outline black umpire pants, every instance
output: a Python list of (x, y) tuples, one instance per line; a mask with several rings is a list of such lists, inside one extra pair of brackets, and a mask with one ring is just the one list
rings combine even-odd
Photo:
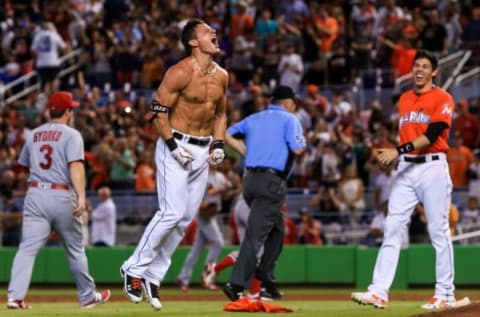
[[(232, 272), (229, 282), (234, 285), (249, 288), (251, 280), (254, 275), (267, 286), (275, 283), (274, 272), (276, 262), (282, 250), (285, 229), (284, 222), (281, 212), (281, 206), (285, 200), (287, 186), (285, 178), (266, 172), (256, 172), (246, 171), (243, 184), (244, 187), (243, 192), (246, 203), (251, 209), (248, 220), (247, 230), (243, 241), (241, 245), (239, 255)], [(259, 264), (257, 260), (258, 250), (264, 245), (264, 251)]]

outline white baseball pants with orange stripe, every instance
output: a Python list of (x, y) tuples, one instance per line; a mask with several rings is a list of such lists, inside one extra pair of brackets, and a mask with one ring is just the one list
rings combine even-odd
[[(445, 154), (441, 153), (427, 154), (427, 161), (423, 163), (413, 163), (404, 161), (404, 157), (401, 156), (391, 194), (389, 199), (388, 214), (386, 220), (383, 243), (378, 254), (374, 270), (372, 284), (367, 288), (384, 300), (388, 300), (388, 293), (394, 278), (398, 262), (401, 245), (401, 235), (409, 223), (413, 211), (418, 202), (423, 203), (427, 220), (427, 227), (431, 242), (435, 250), (436, 257), (435, 272), (436, 279), (435, 290), (435, 297), (442, 300), (454, 301), (454, 266), (453, 247), (449, 227), (449, 210), (451, 202), (452, 183)], [(438, 160), (431, 160), (432, 155), (436, 155)]]

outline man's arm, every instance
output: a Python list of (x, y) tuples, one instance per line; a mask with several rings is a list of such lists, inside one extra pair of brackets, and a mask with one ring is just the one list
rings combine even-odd
[(172, 138), (172, 133), (169, 118), (169, 113), (177, 102), (179, 95), (185, 84), (189, 82), (190, 76), (181, 68), (177, 66), (173, 66), (167, 71), (163, 80), (156, 92), (156, 95), (152, 103), (156, 102), (162, 107), (161, 111), (152, 113), (154, 117), (154, 124), (161, 137), (165, 140)]
[(247, 155), (246, 154), (246, 147), (244, 142), (238, 139), (236, 139), (227, 132), (226, 135), (226, 139), (225, 139), (227, 143), (228, 144), (235, 150), (243, 156)]
[(401, 145), (396, 148), (387, 148), (379, 149), (379, 153), (377, 157), (377, 160), (384, 165), (388, 165), (394, 160), (401, 154), (410, 152), (414, 150), (419, 150), (424, 148), (435, 142), (438, 137), (442, 131), (448, 127), (447, 123), (443, 122), (434, 122), (429, 125), (426, 132), (422, 134), (417, 137), (411, 142)]
[(69, 166), (70, 176), (72, 181), (73, 187), (77, 195), (77, 205), (73, 212), (74, 216), (80, 216), (86, 209), (86, 197), (85, 186), (86, 188), (85, 171), (83, 161), (70, 162)]

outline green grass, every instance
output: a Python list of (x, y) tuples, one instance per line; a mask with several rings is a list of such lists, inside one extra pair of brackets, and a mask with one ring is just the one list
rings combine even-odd
[[(196, 301), (188, 299), (189, 295), (210, 295), (217, 294), (199, 288), (195, 288), (185, 295), (185, 300), (162, 300), (164, 306), (161, 312), (154, 311), (148, 303), (135, 304), (128, 302), (126, 298), (119, 301), (114, 301), (86, 310), (81, 310), (77, 301), (68, 302), (46, 303), (36, 302), (33, 297), (42, 295), (75, 296), (76, 292), (75, 288), (50, 288), (46, 289), (33, 287), (28, 293), (27, 300), (32, 299), (33, 310), (29, 311), (17, 311), (7, 310), (0, 301), (0, 317), (33, 316), (37, 317), (52, 316), (70, 317), (81, 316), (104, 317), (131, 317), (156, 316), (193, 317), (200, 316), (229, 317), (258, 316), (251, 313), (236, 313), (223, 311), (223, 306), (226, 302), (220, 293), (211, 300)], [(424, 302), (416, 301), (391, 301), (388, 309), (381, 310), (368, 306), (361, 306), (350, 301), (349, 296), (352, 289), (332, 288), (300, 288), (284, 287), (287, 295), (309, 294), (327, 294), (344, 295), (345, 300), (330, 301), (312, 300), (301, 301), (297, 300), (286, 300), (276, 303), (294, 310), (294, 312), (286, 316), (303, 317), (373, 317), (379, 316), (386, 317), (398, 317), (409, 316), (423, 312), (419, 307)], [(392, 291), (392, 294), (425, 294), (425, 300), (429, 298), (432, 289)], [(168, 287), (162, 289), (161, 295), (183, 295), (177, 288)], [(462, 295), (478, 295), (478, 290), (460, 290)], [(113, 296), (122, 294), (120, 286), (115, 286), (112, 290)], [(1, 287), (0, 292), (0, 299), (5, 299), (6, 287)], [(268, 316), (263, 314), (259, 316)]]
[[(147, 303), (135, 304), (127, 302), (117, 302), (107, 303), (88, 310), (80, 310), (77, 303), (34, 303), (32, 311), (13, 311), (0, 307), (0, 316), (10, 317), (11, 316), (33, 316), (37, 317), (50, 316), (66, 316), (70, 317), (79, 316), (105, 317), (116, 316), (121, 317), (142, 316), (156, 316), (160, 314), (167, 316), (190, 317), (201, 316), (232, 317), (252, 316), (252, 313), (236, 313), (223, 311), (223, 305), (225, 301), (172, 301), (168, 302), (163, 302), (164, 306), (161, 312), (154, 312)], [(421, 302), (402, 302), (392, 303), (388, 309), (380, 310), (370, 307), (360, 306), (348, 301), (308, 301), (304, 302), (296, 301), (283, 301), (281, 305), (294, 309), (294, 312), (288, 315), (298, 317), (329, 317), (352, 316), (364, 317), (387, 316), (409, 316), (413, 314), (422, 312), (419, 306)]]

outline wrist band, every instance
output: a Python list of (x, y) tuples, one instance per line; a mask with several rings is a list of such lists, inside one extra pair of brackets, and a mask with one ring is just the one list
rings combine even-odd
[(173, 151), (178, 147), (176, 142), (174, 138), (175, 137), (172, 137), (166, 140), (165, 141), (166, 144), (170, 151)]
[(414, 146), (412, 142), (407, 142), (409, 143), (406, 143), (396, 147), (396, 149), (399, 154), (402, 154), (410, 152), (414, 150)]
[(218, 148), (220, 149), (224, 149), (224, 141), (222, 140), (214, 140), (212, 143), (211, 148), (214, 149)]

